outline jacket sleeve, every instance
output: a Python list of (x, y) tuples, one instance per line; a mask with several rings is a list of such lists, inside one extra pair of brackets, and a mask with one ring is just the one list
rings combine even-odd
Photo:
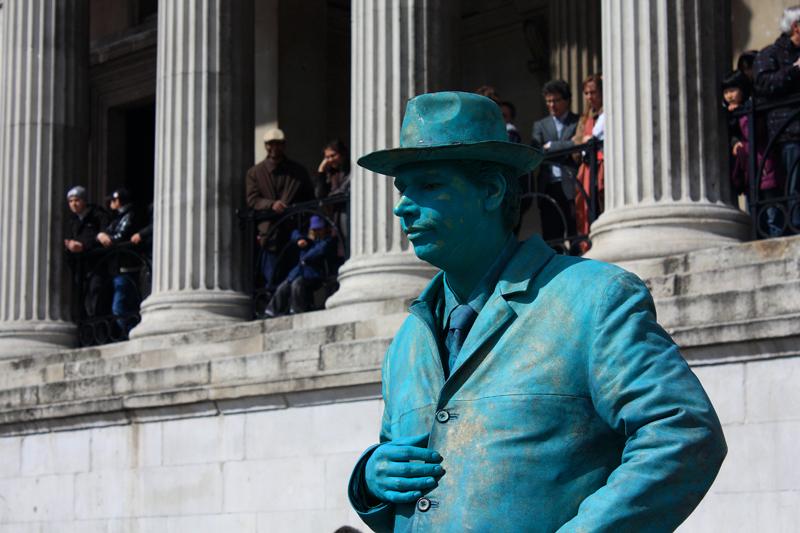
[(540, 120), (534, 123), (532, 131), (532, 139), (531, 144), (535, 147), (542, 149), (545, 143), (544, 136), (544, 132)]
[(121, 217), (117, 224), (113, 227), (113, 231), (109, 235), (113, 243), (117, 244), (123, 242), (128, 241), (134, 233), (136, 228), (134, 214), (133, 210), (130, 210)]
[(800, 85), (800, 69), (793, 65), (781, 66), (773, 46), (757, 54), (754, 64), (754, 83), (757, 94), (768, 97), (776, 97), (786, 95), (797, 90)]
[(263, 210), (270, 209), (276, 198), (266, 198), (261, 195), (258, 185), (255, 167), (247, 172), (245, 180), (246, 190), (246, 202), (249, 208), (256, 210)]
[(382, 373), (382, 394), (385, 404), (382, 418), (379, 443), (370, 446), (362, 455), (357, 462), (352, 473), (348, 486), (348, 496), (352, 507), (363, 521), (374, 531), (378, 533), (390, 533), (394, 531), (395, 508), (393, 504), (381, 503), (376, 506), (368, 500), (366, 495), (365, 472), (366, 463), (377, 448), (384, 443), (392, 440), (388, 400), (387, 399), (386, 380), (388, 361), (388, 355), (391, 351), (391, 345), (385, 358)]
[(719, 420), (703, 388), (669, 336), (656, 322), (653, 302), (645, 286), (636, 276), (626, 272), (615, 276), (605, 290), (594, 318), (594, 340), (588, 359), (588, 382), (595, 409), (610, 427), (626, 438), (620, 465), (608, 476), (607, 484), (583, 500), (575, 517), (558, 531), (616, 532), (621, 531), (673, 531), (695, 508), (714, 480), (727, 450)]

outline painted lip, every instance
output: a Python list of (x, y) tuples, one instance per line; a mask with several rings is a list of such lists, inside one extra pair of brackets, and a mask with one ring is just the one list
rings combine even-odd
[(413, 240), (420, 237), (426, 233), (430, 232), (433, 229), (425, 226), (413, 226), (403, 229), (409, 240)]

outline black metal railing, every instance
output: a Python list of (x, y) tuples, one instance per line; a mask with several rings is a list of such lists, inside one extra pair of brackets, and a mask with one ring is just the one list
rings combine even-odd
[[(759, 239), (775, 237), (800, 233), (800, 192), (799, 173), (800, 157), (796, 157), (789, 168), (779, 164), (781, 160), (779, 147), (782, 136), (793, 122), (800, 120), (800, 94), (786, 98), (769, 101), (756, 97), (749, 100), (743, 106), (732, 113), (734, 119), (747, 116), (747, 177), (746, 190), (748, 210), (752, 220), (752, 238)], [(769, 132), (766, 126), (769, 112), (778, 108), (789, 108), (789, 113), (773, 132)], [(770, 170), (778, 175), (773, 177), (779, 185), (782, 180), (782, 187), (772, 190), (762, 188), (768, 164), (772, 166)]]
[[(588, 142), (565, 149), (548, 151), (540, 167), (522, 178), (522, 214), (523, 218), (533, 206), (533, 199), (537, 202), (541, 227), (549, 226), (552, 230), (543, 232), (546, 242), (558, 252), (580, 255), (586, 252), (592, 246), (587, 228), (577, 228), (577, 207), (584, 202), (586, 220), (590, 226), (603, 211), (603, 197), (599, 188), (598, 178), (602, 162), (603, 141), (592, 137)], [(560, 185), (564, 192), (564, 198), (558, 198), (547, 192), (547, 184), (542, 173), (552, 172), (552, 167), (558, 167), (561, 171)], [(584, 164), (589, 174), (588, 187), (579, 181), (578, 174)], [(556, 236), (552, 236), (554, 224), (558, 227)]]
[(80, 346), (91, 346), (126, 340), (129, 332), (140, 320), (139, 305), (150, 293), (152, 273), (150, 254), (151, 244), (144, 242), (137, 245), (127, 242), (114, 245), (108, 248), (97, 248), (88, 252), (76, 253), (65, 252), (72, 275), (73, 284), (72, 312), (77, 321)]
[[(350, 197), (349, 193), (342, 193), (315, 200), (293, 204), (280, 213), (270, 210), (255, 210), (249, 209), (237, 211), (240, 226), (245, 233), (250, 256), (246, 261), (251, 271), (252, 314), (253, 318), (265, 318), (264, 311), (273, 295), (276, 288), (297, 263), (297, 250), (294, 242), (288, 238), (293, 229), (305, 233), (312, 216), (316, 215), (324, 219), (328, 226), (334, 229), (333, 236), (337, 242), (337, 262), (334, 266), (326, 264), (324, 279), (319, 289), (315, 290), (312, 296), (311, 309), (322, 308), (326, 299), (338, 289), (337, 275), (339, 266), (349, 257), (349, 219)], [(264, 260), (264, 251), (269, 249), (274, 253), (275, 266), (269, 279), (265, 279), (260, 263)], [(265, 234), (259, 235), (257, 228), (261, 222), (269, 222), (269, 227)]]

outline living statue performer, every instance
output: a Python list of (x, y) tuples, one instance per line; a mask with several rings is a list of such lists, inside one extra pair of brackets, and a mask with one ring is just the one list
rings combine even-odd
[(543, 157), (535, 148), (509, 142), (498, 105), (484, 97), (470, 93), (445, 92), (421, 95), (409, 101), (401, 131), (401, 147), (367, 154), (358, 164), (377, 173), (393, 176), (401, 197), (394, 210), (418, 257), (441, 269), (410, 308), (410, 314), (390, 345), (382, 368), (385, 407), (379, 441), (360, 457), (349, 483), (350, 501), (363, 520), (375, 531), (460, 532), (583, 531), (587, 532), (672, 531), (687, 517), (708, 490), (727, 452), (719, 420), (704, 390), (667, 333), (656, 322), (653, 301), (640, 278), (606, 263), (555, 254), (538, 236), (520, 244), (511, 231), (519, 217), (518, 176), (534, 169)]

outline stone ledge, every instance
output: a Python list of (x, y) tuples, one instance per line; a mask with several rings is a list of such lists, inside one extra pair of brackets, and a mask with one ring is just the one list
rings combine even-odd
[[(356, 329), (354, 325), (325, 328), (310, 337), (315, 341), (329, 342), (294, 349), (234, 355), (242, 340), (230, 340), (228, 356), (221, 356), (219, 346), (207, 353), (203, 344), (192, 348), (201, 355), (199, 361), (187, 364), (125, 371), (121, 373), (86, 377), (73, 374), (73, 378), (0, 391), (0, 434), (42, 431), (44, 421), (53, 420), (54, 427), (62, 427), (72, 419), (84, 424), (86, 416), (99, 416), (101, 421), (111, 417), (116, 424), (121, 419), (149, 420), (172, 415), (175, 410), (195, 416), (209, 408), (223, 413), (227, 409), (243, 410), (242, 400), (250, 398), (250, 410), (262, 403), (257, 398), (271, 398), (277, 395), (294, 395), (293, 403), (303, 396), (326, 395), (325, 390), (367, 385), (379, 387), (381, 361), (391, 338), (383, 337), (355, 340), (336, 341), (337, 337), (352, 338)], [(141, 363), (143, 358), (121, 355), (130, 363)], [(302, 336), (303, 331), (295, 331), (295, 336)]]

